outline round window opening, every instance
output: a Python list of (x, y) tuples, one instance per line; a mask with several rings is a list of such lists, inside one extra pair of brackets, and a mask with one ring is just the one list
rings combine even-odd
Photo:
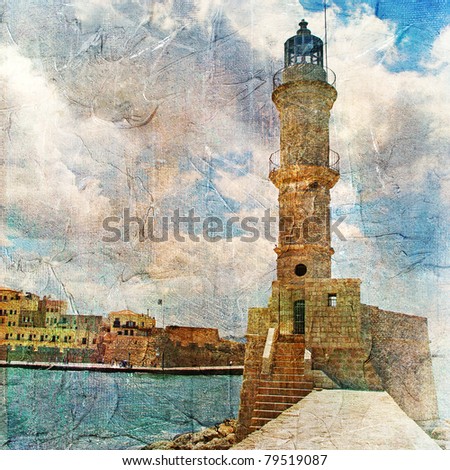
[(295, 274), (300, 277), (305, 275), (307, 273), (307, 269), (306, 265), (302, 264), (298, 264), (295, 268)]

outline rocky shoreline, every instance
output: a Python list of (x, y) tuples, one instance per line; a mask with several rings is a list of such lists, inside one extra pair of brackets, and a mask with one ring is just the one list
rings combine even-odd
[(432, 430), (426, 431), (435, 441), (443, 450), (450, 450), (450, 420), (446, 419), (439, 421), (437, 425)]
[(236, 429), (237, 421), (233, 419), (228, 419), (221, 423), (194, 433), (186, 433), (176, 436), (173, 440), (167, 441), (157, 441), (142, 448), (142, 450), (224, 450), (228, 449), (237, 443), (236, 434)]
[[(212, 427), (193, 433), (184, 433), (174, 437), (172, 440), (158, 441), (143, 447), (142, 450), (227, 450), (237, 443), (236, 432), (237, 420), (232, 419), (228, 419), (223, 422)], [(450, 420), (440, 420), (427, 427), (423, 428), (428, 435), (444, 450), (450, 450)]]

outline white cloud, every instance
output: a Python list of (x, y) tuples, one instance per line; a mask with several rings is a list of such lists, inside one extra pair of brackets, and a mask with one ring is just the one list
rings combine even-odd
[(261, 208), (270, 207), (276, 195), (276, 191), (273, 186), (268, 180), (264, 180), (258, 175), (251, 173), (241, 176), (237, 176), (224, 171), (218, 170), (218, 178), (214, 181), (216, 187), (222, 196), (228, 198), (238, 201), (244, 205), (256, 206)]
[(71, 155), (63, 155), (58, 147), (75, 145), (76, 140), (72, 132), (69, 138), (71, 142), (62, 142), (68, 135), (60, 136), (63, 131), (76, 127), (76, 123), (65, 102), (60, 99), (57, 88), (49, 83), (34, 69), (30, 60), (25, 58), (13, 47), (6, 47), (1, 51), (5, 59), (1, 67), (0, 73), (5, 80), (9, 113), (9, 133), (11, 138), (6, 147), (7, 162), (6, 179), (7, 204), (17, 208), (30, 219), (42, 224), (63, 223), (68, 220), (75, 227), (89, 227), (90, 222), (97, 221), (101, 214), (108, 206), (106, 198), (101, 195), (100, 181), (94, 177), (81, 187), (77, 183), (77, 177), (68, 166)]
[(5, 235), (6, 234), (2, 233), (0, 235), (0, 247), (8, 247), (12, 245), (10, 241)]
[(130, 26), (132, 23), (125, 18), (116, 7), (121, 5), (121, 0), (91, 0), (87, 1), (83, 0), (73, 0), (71, 3), (74, 9), (75, 17), (81, 22), (83, 27), (92, 27), (97, 28), (100, 24), (109, 25), (113, 24), (123, 26)]
[(450, 50), (449, 46), (450, 40), (450, 26), (445, 26), (441, 31), (434, 43), (430, 55), (422, 62), (423, 66), (427, 67), (432, 70), (434, 69), (438, 69), (444, 66), (447, 67), (450, 65)]
[(358, 238), (364, 238), (364, 236), (358, 226), (353, 224), (349, 224), (345, 222), (341, 222), (338, 226), (339, 231), (346, 240)]
[[(223, 15), (230, 21), (232, 28), (236, 32), (250, 44), (252, 48), (265, 55), (269, 55), (275, 58), (282, 58), (283, 43), (289, 36), (293, 36), (298, 28), (298, 24), (304, 15), (301, 6), (298, 1), (292, 0), (287, 1), (271, 0), (257, 1), (253, 0), (245, 2), (238, 0), (225, 1), (221, 0), (201, 0), (195, 3), (198, 13), (197, 18), (209, 27), (213, 27), (215, 18), (219, 15)], [(316, 33), (322, 22), (322, 13), (307, 13), (311, 28), (315, 28)]]

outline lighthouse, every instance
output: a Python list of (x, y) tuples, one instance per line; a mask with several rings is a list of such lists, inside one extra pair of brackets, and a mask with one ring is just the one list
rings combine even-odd
[(275, 74), (272, 99), (279, 113), (280, 131), (280, 150), (271, 155), (269, 177), (278, 190), (279, 214), (279, 236), (275, 251), (277, 255), (277, 277), (273, 282), (268, 307), (249, 308), (246, 341), (246, 350), (239, 416), (238, 436), (242, 438), (260, 428), (309, 394), (315, 388), (344, 388), (360, 390), (387, 390), (410, 417), (418, 421), (432, 420), (438, 415), (426, 318), (391, 312), (361, 303), (360, 292), (361, 280), (356, 278), (334, 279), (331, 272), (333, 250), (330, 231), (330, 191), (339, 179), (339, 155), (330, 149), (329, 129), (330, 113), (337, 96), (334, 73), (324, 66), (324, 44), (320, 38), (311, 34), (307, 21), (301, 20), (296, 34), (287, 40), (284, 47), (284, 68)]
[(330, 237), (330, 189), (335, 185), (339, 178), (338, 166), (339, 158), (337, 154), (330, 151), (329, 138), (330, 111), (337, 96), (336, 90), (327, 80), (328, 73), (323, 67), (323, 43), (321, 39), (311, 34), (306, 21), (302, 20), (296, 35), (285, 42), (285, 67), (276, 78), (280, 80), (273, 92), (272, 98), (280, 114), (280, 139), (279, 166), (274, 165), (270, 172), (270, 179), (279, 191), (279, 242), (276, 249), (277, 257), (277, 278), (281, 283), (300, 284), (307, 278), (324, 278), (331, 277), (331, 257), (333, 253)]

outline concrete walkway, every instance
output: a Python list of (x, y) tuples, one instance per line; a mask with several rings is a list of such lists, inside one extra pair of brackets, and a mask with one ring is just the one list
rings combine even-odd
[(407, 416), (386, 392), (374, 392), (339, 390), (315, 391), (259, 430), (253, 433), (232, 449), (294, 450), (304, 449), (311, 450), (373, 450), (406, 449), (440, 450), (439, 446), (411, 419)]
[(112, 373), (130, 373), (134, 372), (160, 374), (185, 375), (242, 375), (244, 367), (240, 365), (226, 366), (209, 366), (187, 367), (173, 367), (167, 368), (134, 366), (131, 368), (124, 368), (117, 366), (112, 366), (107, 364), (85, 363), (60, 363), (38, 362), (6, 361), (0, 361), (0, 368), (28, 368), (33, 369), (56, 370), (85, 371), (94, 371)]

